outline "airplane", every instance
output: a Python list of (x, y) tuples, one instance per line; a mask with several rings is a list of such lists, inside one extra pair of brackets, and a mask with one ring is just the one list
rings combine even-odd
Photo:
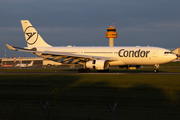
[(83, 68), (78, 69), (78, 72), (82, 73), (86, 72), (90, 72), (90, 69), (94, 69), (98, 71), (104, 71), (108, 72), (110, 66), (117, 66), (129, 69), (132, 67), (138, 68), (143, 65), (153, 65), (155, 66), (154, 73), (158, 72), (159, 64), (162, 64), (170, 62), (176, 59), (177, 58), (175, 54), (173, 54), (170, 50), (158, 47), (154, 47), (146, 46), (142, 47), (138, 46), (133, 47), (129, 46), (105, 47), (75, 47), (70, 46), (64, 47), (57, 47), (59, 46), (54, 47), (45, 42), (36, 30), (28, 20), (21, 20), (21, 22), (23, 30), (27, 44), (27, 47), (19, 47), (11, 46), (7, 44), (5, 45), (11, 50), (13, 50), (23, 52), (29, 52), (43, 58), (54, 61), (62, 63), (71, 64), (79, 64), (83, 65)]
[(24, 64), (20, 63), (15, 65), (15, 67), (20, 67), (25, 68), (34, 66), (33, 65), (34, 61), (30, 61), (32, 62), (29, 64)]

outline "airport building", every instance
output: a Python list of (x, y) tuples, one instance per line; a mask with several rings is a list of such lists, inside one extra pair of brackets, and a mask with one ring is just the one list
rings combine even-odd
[(176, 54), (179, 60), (180, 58), (180, 48), (178, 46), (178, 48), (172, 51), (172, 53)]
[(55, 66), (62, 65), (62, 63), (60, 63), (56, 62), (41, 58), (42, 57), (24, 57), (16, 58), (11, 57), (7, 58), (0, 58), (0, 66), (3, 67), (13, 67), (17, 64), (29, 64), (33, 61), (34, 61), (33, 63), (33, 67), (37, 67), (48, 66)]

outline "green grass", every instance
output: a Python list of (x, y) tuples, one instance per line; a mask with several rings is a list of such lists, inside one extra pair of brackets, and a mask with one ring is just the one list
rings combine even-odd
[(133, 119), (144, 120), (157, 120), (162, 119), (169, 120), (176, 119), (180, 118), (180, 75), (139, 75), (135, 74), (125, 75), (83, 75), (85, 74), (77, 75), (52, 75), (0, 75), (0, 119), (5, 120), (26, 120), (24, 119), (32, 120), (36, 120), (43, 119), (43, 113), (41, 108), (38, 102), (41, 101), (44, 106), (46, 102), (49, 99), (49, 104), (46, 110), (48, 114), (46, 118), (48, 117), (54, 120), (109, 120), (113, 117), (107, 104), (110, 103), (112, 107), (116, 102), (118, 103), (115, 112), (115, 120)]

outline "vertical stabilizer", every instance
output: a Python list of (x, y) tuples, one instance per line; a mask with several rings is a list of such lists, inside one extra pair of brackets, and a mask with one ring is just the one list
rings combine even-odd
[(51, 47), (51, 45), (47, 44), (41, 37), (36, 30), (31, 24), (28, 20), (21, 20), (21, 22), (23, 30), (27, 44), (28, 47)]
[(34, 61), (31, 61), (30, 65), (29, 63), (28, 66), (33, 66)]

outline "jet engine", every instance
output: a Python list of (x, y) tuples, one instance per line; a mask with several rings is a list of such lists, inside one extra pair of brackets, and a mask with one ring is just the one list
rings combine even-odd
[(107, 70), (109, 67), (109, 62), (105, 60), (94, 60), (86, 62), (86, 67), (89, 68), (99, 70)]

